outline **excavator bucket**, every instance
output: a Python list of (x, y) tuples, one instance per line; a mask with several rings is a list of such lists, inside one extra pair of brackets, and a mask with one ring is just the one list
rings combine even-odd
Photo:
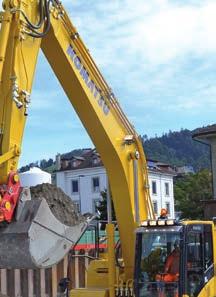
[(0, 268), (15, 269), (22, 269), (26, 268), (30, 269), (43, 268), (47, 268), (57, 263), (68, 253), (71, 248), (79, 239), (88, 226), (88, 221), (82, 222), (74, 226), (66, 226), (56, 219), (52, 213), (45, 199), (30, 199), (30, 192), (25, 189), (21, 194), (14, 221), (7, 225), (0, 228)]

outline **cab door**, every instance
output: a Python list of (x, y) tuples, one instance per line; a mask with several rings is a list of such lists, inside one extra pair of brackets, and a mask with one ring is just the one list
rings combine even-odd
[(185, 269), (184, 290), (185, 295), (192, 297), (213, 297), (214, 295), (213, 288), (214, 290), (213, 283), (214, 268), (213, 265), (213, 256), (212, 233), (212, 224), (192, 224), (187, 226), (186, 231), (185, 244), (185, 261), (184, 265)]

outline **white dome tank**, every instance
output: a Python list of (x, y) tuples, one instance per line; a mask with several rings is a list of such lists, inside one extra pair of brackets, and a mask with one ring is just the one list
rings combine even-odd
[(21, 185), (23, 187), (29, 187), (39, 185), (37, 184), (50, 183), (51, 185), (51, 174), (41, 170), (41, 169), (37, 167), (32, 167), (34, 168), (30, 168), (30, 170), (19, 174)]

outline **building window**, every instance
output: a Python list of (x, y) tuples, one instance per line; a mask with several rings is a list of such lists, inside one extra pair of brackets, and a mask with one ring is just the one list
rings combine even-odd
[(100, 199), (93, 199), (93, 210), (92, 208), (93, 213), (97, 213), (97, 209), (100, 204)]
[(100, 190), (99, 177), (95, 177), (93, 178), (92, 179), (92, 186), (93, 192), (99, 192)]
[(154, 214), (156, 214), (157, 216), (158, 212), (158, 206), (157, 201), (153, 201), (153, 206)]
[(95, 157), (92, 159), (92, 163), (95, 165), (97, 165), (100, 161), (101, 160), (97, 157)]
[(79, 185), (78, 180), (72, 180), (72, 193), (78, 193), (79, 191)]
[(73, 201), (75, 207), (75, 211), (79, 213), (81, 211), (80, 206), (80, 201)]
[(157, 186), (156, 181), (152, 181), (152, 194), (157, 194)]
[(78, 166), (77, 165), (77, 160), (72, 160), (71, 162), (71, 166), (74, 167)]
[(170, 204), (171, 203), (167, 202), (165, 203), (168, 215), (170, 215)]
[(165, 184), (165, 195), (168, 196), (170, 195), (169, 183), (167, 181)]

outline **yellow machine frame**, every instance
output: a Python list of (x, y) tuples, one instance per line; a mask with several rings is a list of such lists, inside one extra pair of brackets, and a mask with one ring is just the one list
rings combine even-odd
[(30, 37), (28, 25), (24, 16), (28, 17), (33, 22), (38, 21), (38, 1), (19, 0), (4, 0), (3, 5), (4, 11), (0, 16), (1, 25), (0, 40), (0, 103), (1, 107), (0, 114), (1, 151), (0, 162), (0, 184), (6, 183), (9, 173), (17, 170), (18, 162), (21, 151), (21, 146), (31, 93), (34, 75), (39, 49), (41, 48), (54, 71), (72, 104), (100, 154), (108, 174), (119, 228), (125, 267), (125, 279), (133, 279), (135, 238), (134, 230), (138, 224), (149, 216), (154, 217), (151, 201), (149, 197), (149, 190), (146, 161), (141, 142), (137, 134), (121, 109), (117, 100), (98, 69), (78, 33), (60, 2), (54, 2), (50, 8), (50, 29), (43, 38)]
[[(0, 137), (0, 185), (6, 184), (10, 173), (16, 171), (21, 150), (21, 146), (26, 119), (30, 102), (33, 81), (39, 49), (41, 48), (62, 86), (70, 101), (100, 154), (108, 174), (118, 225), (122, 249), (124, 265), (124, 271), (115, 268), (114, 249), (114, 231), (112, 223), (107, 225), (108, 242), (108, 260), (104, 258), (92, 262), (88, 272), (87, 289), (70, 291), (72, 297), (114, 297), (116, 288), (126, 286), (128, 290), (133, 288), (133, 278), (135, 251), (135, 230), (142, 220), (149, 218), (155, 219), (149, 193), (146, 161), (141, 142), (138, 135), (120, 107), (118, 101), (97, 67), (76, 29), (71, 22), (64, 8), (58, 0), (48, 1), (49, 19), (47, 15), (43, 23), (32, 31), (27, 19), (34, 23), (40, 23), (39, 17), (39, 2), (35, 0), (4, 0), (3, 4), (4, 12), (0, 13), (1, 30), (0, 35)], [(203, 289), (199, 297), (216, 296), (215, 276)], [(216, 263), (216, 248), (214, 243), (214, 263)], [(215, 244), (215, 226), (213, 226)], [(40, 4), (48, 2), (41, 0)]]

